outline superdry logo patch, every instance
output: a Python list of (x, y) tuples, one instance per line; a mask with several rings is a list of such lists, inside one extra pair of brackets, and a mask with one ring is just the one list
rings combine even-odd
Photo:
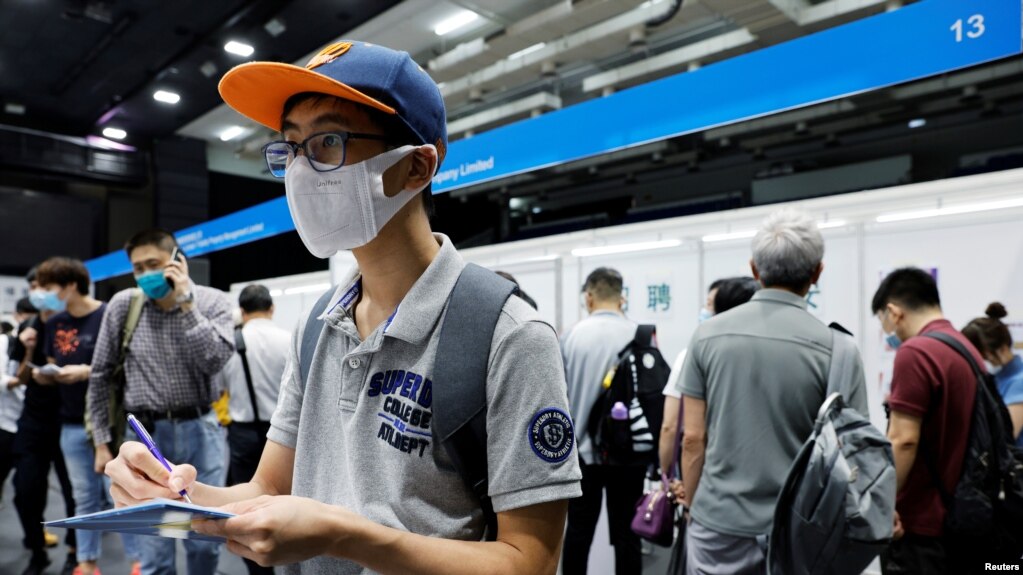
[(432, 381), (414, 372), (403, 370), (388, 370), (376, 373), (371, 377), (367, 395), (371, 397), (383, 397), (382, 410), (378, 414), (382, 421), (376, 437), (402, 453), (415, 454), (422, 458), (432, 439), (431, 425), (432, 415)]
[(528, 430), (528, 439), (533, 450), (540, 458), (551, 463), (557, 463), (565, 460), (571, 453), (575, 443), (574, 430), (570, 417), (561, 410), (554, 408), (547, 408), (538, 412), (533, 418)]

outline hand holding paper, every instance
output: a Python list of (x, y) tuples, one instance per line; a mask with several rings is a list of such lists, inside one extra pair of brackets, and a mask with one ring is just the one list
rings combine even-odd
[(257, 498), (223, 506), (223, 511), (236, 514), (228, 519), (196, 521), (192, 526), (196, 532), (208, 536), (228, 539), (227, 547), (230, 552), (264, 565), (279, 565), (297, 562), (317, 556), (341, 551), (348, 538), (349, 530), (365, 520), (347, 509), (296, 496), (262, 496)]

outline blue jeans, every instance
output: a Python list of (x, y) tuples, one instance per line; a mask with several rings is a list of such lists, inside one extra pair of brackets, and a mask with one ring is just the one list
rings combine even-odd
[[(98, 512), (110, 507), (110, 503), (107, 496), (110, 486), (110, 478), (94, 472), (95, 451), (92, 442), (87, 436), (83, 425), (65, 424), (61, 427), (60, 444), (65, 460), (72, 487), (76, 515)], [(80, 562), (98, 560), (101, 554), (101, 545), (102, 531), (77, 530), (76, 558)], [(121, 534), (126, 556), (132, 561), (137, 561), (140, 555), (137, 535)]]
[[(226, 432), (218, 423), (215, 412), (211, 411), (202, 417), (189, 420), (157, 420), (148, 431), (166, 459), (173, 464), (190, 463), (198, 470), (198, 481), (208, 485), (223, 486), (226, 478)], [(175, 539), (153, 536), (140, 537), (142, 575), (173, 575), (177, 574), (175, 562)], [(195, 540), (184, 540), (189, 575), (215, 575), (222, 544)], [(129, 427), (126, 431), (126, 440), (138, 441), (137, 437)]]

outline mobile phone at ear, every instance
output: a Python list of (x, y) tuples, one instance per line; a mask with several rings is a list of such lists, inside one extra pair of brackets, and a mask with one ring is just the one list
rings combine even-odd
[[(171, 256), (170, 261), (177, 261), (178, 257), (180, 253), (179, 248), (175, 246), (172, 252)], [(173, 280), (167, 277), (166, 280), (172, 290), (173, 290), (175, 286)]]

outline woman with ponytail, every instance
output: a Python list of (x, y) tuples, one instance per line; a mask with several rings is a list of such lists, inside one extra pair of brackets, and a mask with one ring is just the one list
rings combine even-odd
[(988, 306), (985, 312), (987, 317), (974, 319), (963, 328), (962, 332), (974, 345), (985, 359), (989, 372), (994, 375), (999, 391), (1009, 411), (1012, 422), (1014, 435), (1017, 439), (1017, 445), (1023, 447), (1023, 387), (1023, 359), (1013, 353), (1013, 342), (1008, 328), (1001, 320), (1007, 316), (1007, 311), (1001, 303), (995, 302)]

